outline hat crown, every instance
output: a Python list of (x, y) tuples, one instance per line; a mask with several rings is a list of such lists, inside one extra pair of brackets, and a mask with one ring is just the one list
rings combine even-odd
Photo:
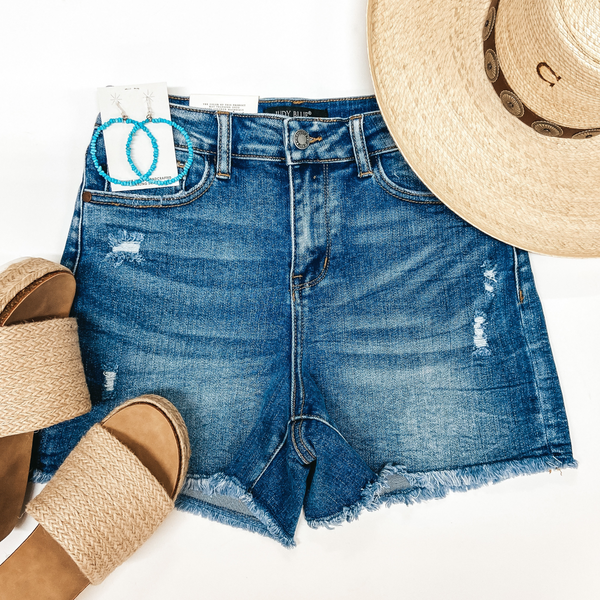
[(600, 67), (600, 3), (596, 0), (559, 0), (556, 6), (556, 15), (562, 24), (559, 30), (573, 46), (574, 51), (580, 53), (582, 59)]
[(495, 29), (495, 40), (499, 63), (508, 84), (523, 104), (545, 122), (563, 127), (583, 130), (600, 128), (600, 9), (600, 2), (596, 0), (499, 0)]

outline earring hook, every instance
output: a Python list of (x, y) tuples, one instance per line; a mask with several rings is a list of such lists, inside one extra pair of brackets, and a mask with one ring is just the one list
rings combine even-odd
[(120, 103), (120, 97), (116, 94), (112, 96), (112, 100), (115, 105), (119, 108), (123, 121), (127, 121), (128, 120), (128, 116), (125, 112), (123, 108)]
[(147, 114), (146, 118), (148, 121), (152, 121), (152, 109), (151, 105), (152, 97), (152, 92), (145, 92), (144, 95), (146, 99), (147, 107)]

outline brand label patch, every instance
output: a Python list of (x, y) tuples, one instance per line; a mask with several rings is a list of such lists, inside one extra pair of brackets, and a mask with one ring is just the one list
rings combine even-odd
[(294, 105), (287, 106), (273, 106), (264, 108), (263, 113), (276, 114), (291, 117), (328, 117), (328, 109), (318, 109)]

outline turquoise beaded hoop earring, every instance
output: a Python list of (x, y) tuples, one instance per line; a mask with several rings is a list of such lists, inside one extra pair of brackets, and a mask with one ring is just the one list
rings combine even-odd
[[(90, 153), (95, 167), (100, 175), (109, 182), (125, 186), (133, 186), (148, 181), (156, 168), (158, 160), (158, 144), (156, 139), (153, 134), (149, 131), (145, 125), (147, 121), (141, 122), (127, 118), (113, 118), (102, 125), (96, 130), (92, 138), (90, 146)], [(126, 147), (127, 158), (130, 165), (138, 177), (136, 180), (121, 180), (111, 177), (102, 169), (97, 158), (97, 140), (101, 132), (107, 129), (115, 123), (133, 124), (134, 126), (130, 133)], [(131, 158), (131, 150), (130, 145), (133, 134), (140, 129), (144, 131), (149, 138), (151, 142), (153, 150), (153, 161), (147, 172), (143, 175), (135, 166)]]
[[(185, 177), (189, 170), (193, 161), (193, 148), (191, 140), (188, 133), (183, 127), (172, 121), (162, 118), (156, 118), (148, 117), (145, 121), (141, 122), (132, 129), (127, 140), (126, 150), (129, 164), (136, 175), (145, 181), (161, 186), (172, 185)], [(134, 135), (141, 129), (147, 132), (146, 123), (164, 123), (180, 131), (186, 141), (188, 153), (188, 158), (179, 176), (163, 181), (156, 179), (150, 179), (149, 175), (154, 171), (152, 170), (143, 175), (141, 173), (131, 158), (131, 145)]]

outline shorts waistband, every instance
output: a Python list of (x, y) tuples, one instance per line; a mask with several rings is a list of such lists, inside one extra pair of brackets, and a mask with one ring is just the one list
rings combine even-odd
[[(171, 118), (188, 132), (195, 151), (217, 155), (218, 175), (228, 176), (231, 157), (283, 161), (289, 165), (316, 162), (334, 162), (356, 160), (359, 167), (359, 176), (370, 175), (370, 155), (395, 150), (396, 146), (386, 126), (374, 96), (321, 100), (293, 98), (283, 99), (265, 99), (260, 101), (258, 113), (247, 114), (210, 111), (188, 106), (189, 98), (177, 96), (170, 96)], [(298, 113), (307, 112), (314, 107), (320, 115), (326, 110), (329, 116), (292, 116), (263, 112), (269, 107), (283, 107), (291, 105), (298, 108)], [(175, 145), (183, 151), (187, 146), (183, 135), (174, 129)]]

